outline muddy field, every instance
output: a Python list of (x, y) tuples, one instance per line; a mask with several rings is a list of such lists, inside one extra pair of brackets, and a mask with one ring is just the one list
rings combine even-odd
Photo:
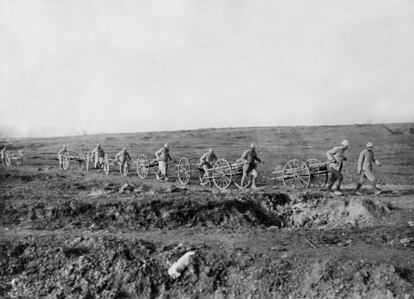
[[(414, 298), (414, 124), (365, 126), (230, 129), (73, 137), (13, 141), (13, 148), (25, 150), (25, 166), (0, 167), (0, 296), (7, 298), (223, 298)], [(185, 188), (176, 181), (173, 166), (170, 173), (172, 181), (140, 180), (134, 171), (127, 177), (121, 177), (113, 168), (110, 175), (76, 170), (59, 171), (55, 154), (64, 143), (71, 149), (86, 152), (98, 142), (113, 156), (119, 148), (126, 147), (134, 157), (144, 153), (152, 153), (165, 142), (169, 142), (174, 160), (184, 156), (195, 158), (211, 145), (219, 155), (233, 162), (250, 142), (258, 143), (258, 152), (267, 162), (260, 166), (259, 191), (241, 191), (233, 188), (221, 193), (214, 188), (197, 186), (195, 181)], [(317, 158), (324, 161), (324, 152), (345, 137), (352, 141), (346, 166), (344, 196), (338, 196), (318, 190), (291, 191), (270, 179), (270, 172), (292, 158)], [(377, 171), (384, 193), (375, 198), (369, 188), (363, 189), (363, 197), (352, 194), (356, 179), (356, 160), (368, 137), (377, 145), (377, 156), (385, 166)], [(171, 266), (187, 252), (195, 252), (177, 278), (167, 273)]]

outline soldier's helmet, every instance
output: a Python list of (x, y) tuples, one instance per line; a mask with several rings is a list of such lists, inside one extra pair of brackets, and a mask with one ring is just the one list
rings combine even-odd
[(252, 143), (251, 145), (250, 143), (250, 149), (256, 149), (256, 144)]
[(373, 148), (374, 146), (373, 141), (372, 143), (371, 141), (367, 143), (366, 146), (368, 148)]
[(349, 146), (349, 141), (345, 139), (345, 140), (342, 141), (341, 144), (343, 146), (346, 148), (350, 147)]

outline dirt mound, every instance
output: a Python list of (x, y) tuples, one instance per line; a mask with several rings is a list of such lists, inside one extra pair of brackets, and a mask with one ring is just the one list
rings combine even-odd
[(48, 201), (34, 196), (32, 201), (9, 200), (0, 202), (1, 224), (6, 225), (14, 224), (21, 225), (29, 224), (36, 229), (53, 229), (65, 227), (100, 229), (113, 228), (123, 228), (136, 230), (190, 228), (224, 228), (232, 230), (266, 227), (321, 228), (362, 227), (372, 225), (376, 219), (388, 213), (390, 207), (370, 198), (334, 197), (327, 193), (315, 191), (298, 192), (289, 195), (283, 192), (241, 193), (237, 191), (221, 194), (215, 194), (184, 190), (153, 190), (146, 186), (120, 185), (109, 183), (99, 188), (77, 183), (67, 186), (63, 183), (58, 186), (67, 192), (71, 190), (78, 195), (74, 197), (61, 193), (57, 194), (59, 198)]
[(232, 229), (252, 228), (274, 226), (281, 227), (284, 221), (283, 217), (268, 211), (252, 200), (242, 201), (224, 197), (220, 195), (202, 194), (195, 192), (186, 192), (165, 194), (161, 193), (141, 194), (137, 197), (129, 197), (124, 199), (102, 198), (106, 193), (104, 191), (95, 197), (88, 197), (81, 200), (71, 199), (57, 203), (36, 202), (30, 205), (23, 202), (13, 202), (3, 208), (3, 224), (29, 224), (34, 228), (40, 229), (51, 228), (60, 228), (68, 225), (79, 228), (86, 227), (97, 229), (102, 229), (110, 227), (135, 229), (172, 229), (180, 227), (198, 227), (211, 228), (216, 227)]
[[(0, 244), (0, 252), (4, 258), (0, 262), (0, 295), (15, 298), (20, 297), (87, 298), (190, 298), (212, 296), (220, 298), (230, 297), (277, 298), (359, 298), (363, 297), (408, 298), (414, 291), (413, 285), (409, 281), (414, 274), (405, 269), (397, 269), (387, 264), (367, 264), (362, 261), (333, 259), (312, 262), (300, 257), (284, 258), (272, 258), (262, 255), (249, 253), (238, 247), (228, 252), (219, 248), (204, 245), (188, 246), (173, 244), (163, 246), (140, 240), (122, 240), (111, 237), (78, 238), (59, 241), (50, 239), (22, 242), (4, 242)], [(168, 268), (188, 250), (195, 251), (194, 258), (189, 266), (185, 268), (178, 279), (174, 279), (168, 275)]]
[[(321, 228), (337, 228), (350, 226), (357, 227), (369, 226), (373, 224), (376, 218), (383, 216), (390, 211), (389, 205), (387, 205), (369, 198), (364, 199), (351, 197), (338, 198), (323, 193), (312, 191), (314, 192), (306, 192), (301, 194), (297, 194), (293, 199), (292, 203), (289, 207), (291, 210), (290, 221), (290, 225), (296, 227)], [(285, 214), (289, 214), (288, 210)]]

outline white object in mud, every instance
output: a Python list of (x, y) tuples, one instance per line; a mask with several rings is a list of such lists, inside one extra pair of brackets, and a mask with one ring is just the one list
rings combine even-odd
[(175, 279), (182, 275), (180, 273), (184, 268), (188, 266), (191, 260), (191, 255), (192, 257), (195, 253), (194, 251), (190, 251), (186, 253), (180, 258), (169, 268), (168, 273), (171, 277)]

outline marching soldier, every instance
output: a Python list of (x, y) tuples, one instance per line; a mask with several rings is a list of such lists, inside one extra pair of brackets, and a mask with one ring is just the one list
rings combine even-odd
[(6, 151), (7, 149), (5, 144), (4, 147), (1, 151), (0, 153), (1, 159), (2, 164), (6, 164)]
[(167, 174), (168, 168), (168, 161), (172, 159), (169, 153), (169, 146), (167, 142), (165, 145), (156, 152), (155, 153), (156, 158), (158, 162), (158, 167), (159, 169), (157, 175), (157, 179), (163, 179), (168, 180)]
[(67, 152), (67, 148), (65, 144), (59, 152), (58, 151), (59, 167), (61, 169), (63, 169), (63, 155)]
[(127, 152), (125, 148), (124, 148), (119, 152), (117, 153), (115, 158), (119, 163), (119, 165), (120, 173), (123, 174), (123, 171), (122, 171), (125, 164), (126, 163), (131, 160), (130, 154)]
[(359, 157), (358, 164), (358, 169), (357, 171), (360, 176), (359, 182), (358, 182), (355, 190), (357, 195), (363, 195), (359, 191), (363, 184), (368, 180), (371, 184), (373, 188), (375, 196), (381, 194), (381, 190), (377, 188), (376, 183), (376, 179), (372, 171), (372, 167), (374, 162), (377, 166), (381, 166), (381, 164), (376, 158), (373, 149), (374, 145), (372, 142), (368, 142), (365, 149), (361, 152)]
[(348, 149), (349, 145), (349, 140), (343, 140), (340, 145), (333, 148), (326, 153), (329, 161), (329, 165), (328, 167), (329, 171), (328, 178), (328, 185), (327, 189), (329, 192), (336, 181), (337, 183), (335, 194), (340, 195), (342, 194), (340, 190), (341, 184), (343, 180), (342, 170), (344, 161), (348, 161), (344, 154), (347, 149)]
[(256, 189), (257, 188), (256, 183), (257, 174), (256, 167), (258, 163), (255, 162), (263, 163), (263, 162), (257, 155), (256, 150), (256, 146), (253, 142), (250, 146), (250, 148), (243, 153), (240, 160), (242, 162), (244, 162), (243, 169), (243, 173), (241, 181), (241, 185), (243, 186), (244, 185), (244, 181), (249, 173), (250, 174), (252, 175), (252, 189)]
[(101, 147), (99, 143), (98, 143), (96, 147), (96, 148), (93, 149), (91, 153), (93, 155), (94, 159), (94, 168), (97, 169), (99, 170), (97, 171), (101, 171), (101, 165), (103, 164), (104, 156), (105, 158), (105, 153), (103, 149)]
[(209, 171), (217, 160), (217, 156), (215, 154), (213, 149), (211, 147), (207, 152), (202, 155), (200, 159), (200, 165), (204, 171), (204, 176), (208, 176)]
[(345, 156), (345, 152), (349, 146), (349, 141), (344, 139), (339, 146), (336, 146), (330, 150), (325, 153), (328, 158), (329, 162), (328, 186), (327, 190), (330, 191), (335, 182), (337, 182), (335, 194), (341, 195), (341, 184), (344, 178), (342, 172), (343, 162), (347, 160)]

